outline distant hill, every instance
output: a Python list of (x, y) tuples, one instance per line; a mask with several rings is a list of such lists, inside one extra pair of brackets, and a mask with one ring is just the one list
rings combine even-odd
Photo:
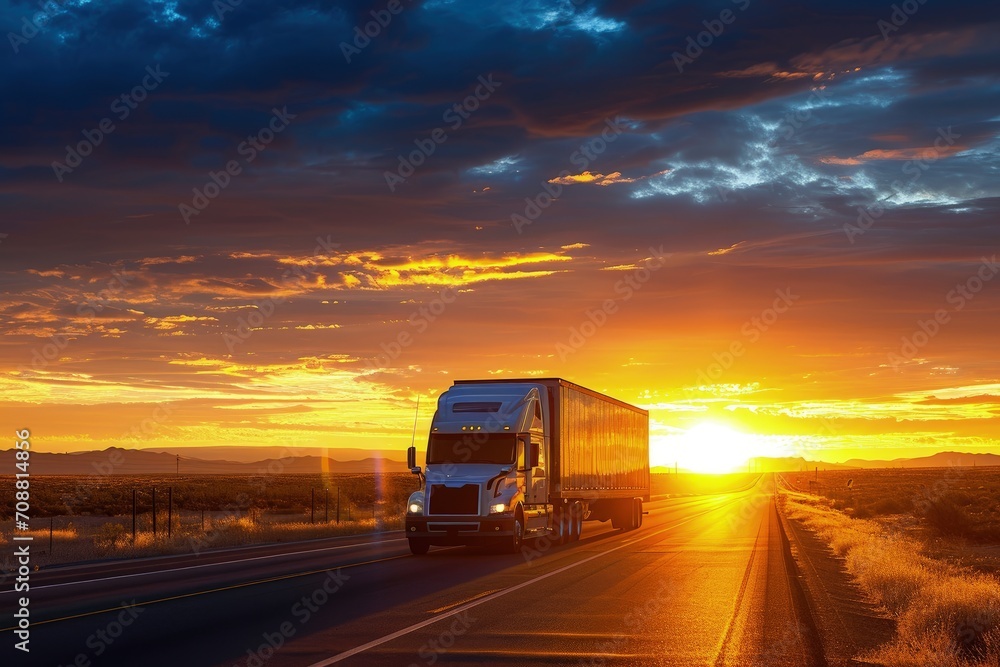
[(406, 458), (405, 450), (386, 449), (382, 450), (374, 450), (355, 448), (296, 447), (288, 446), (234, 446), (202, 446), (154, 448), (139, 448), (139, 451), (161, 453), (178, 454), (184, 457), (211, 460), (252, 463), (267, 459), (281, 459), (296, 456), (306, 456), (327, 457), (344, 462), (362, 460), (368, 458), (382, 458), (404, 462)]
[[(846, 464), (839, 464), (811, 461), (801, 457), (755, 457), (752, 464), (748, 463), (743, 467), (735, 472), (744, 473), (748, 472), (757, 473), (784, 472), (810, 471), (818, 467), (822, 470), (839, 470), (859, 467)], [(652, 474), (667, 474), (675, 472), (672, 467), (656, 466), (650, 469)], [(678, 471), (685, 473), (693, 472), (682, 467)]]
[(754, 459), (754, 472), (786, 472), (811, 471), (817, 467), (821, 470), (844, 470), (858, 467), (849, 463), (839, 464), (809, 460), (802, 457), (758, 457)]
[(940, 452), (929, 456), (914, 458), (899, 458), (891, 460), (875, 460), (853, 459), (846, 461), (843, 465), (860, 468), (930, 468), (989, 466), (1000, 466), (1000, 455), (987, 453)]
[[(181, 454), (178, 471), (183, 474), (232, 474), (237, 475), (311, 473), (342, 473), (408, 472), (404, 461), (371, 456), (366, 450), (357, 450), (369, 454), (366, 458), (344, 461), (313, 455), (261, 459), (256, 461), (239, 461), (194, 458)], [(67, 453), (31, 452), (29, 473), (36, 475), (149, 474), (170, 474), (178, 472), (177, 454), (111, 447), (104, 450)], [(4, 451), (4, 458), (9, 458), (7, 469), (14, 470), (14, 449)]]

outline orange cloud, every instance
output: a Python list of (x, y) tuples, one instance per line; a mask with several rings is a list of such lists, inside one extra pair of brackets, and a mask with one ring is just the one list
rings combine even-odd
[(598, 173), (593, 173), (586, 171), (576, 175), (569, 175), (553, 178), (547, 182), (556, 184), (569, 185), (581, 183), (590, 183), (601, 186), (606, 186), (621, 183), (632, 183), (668, 173), (670, 169), (666, 169), (647, 176), (642, 176), (633, 178), (623, 177), (621, 173), (617, 171), (606, 175)]
[(868, 161), (879, 160), (925, 160), (930, 161), (954, 155), (966, 149), (965, 145), (954, 144), (941, 147), (931, 146), (891, 149), (875, 149), (867, 151), (857, 156), (844, 158), (833, 156), (820, 157), (819, 161), (826, 164), (845, 165), (858, 165)]
[(851, 157), (845, 158), (841, 158), (833, 156), (820, 157), (820, 162), (827, 164), (844, 165), (858, 165), (863, 163), (863, 160)]

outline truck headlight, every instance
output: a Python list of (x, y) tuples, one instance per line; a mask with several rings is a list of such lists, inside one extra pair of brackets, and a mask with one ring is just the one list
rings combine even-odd
[(490, 514), (498, 514), (506, 512), (507, 507), (506, 503), (495, 503), (490, 506)]
[(411, 501), (408, 505), (407, 510), (408, 514), (423, 514), (423, 506), (422, 502), (416, 501)]

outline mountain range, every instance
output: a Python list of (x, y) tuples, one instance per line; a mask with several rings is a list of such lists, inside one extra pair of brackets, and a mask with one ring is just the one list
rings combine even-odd
[[(340, 460), (313, 453), (294, 455), (290, 451), (261, 453), (272, 457), (254, 460), (209, 459), (192, 456), (196, 448), (179, 448), (169, 451), (138, 450), (112, 447), (103, 450), (63, 453), (31, 452), (29, 472), (34, 475), (149, 474), (222, 474), (245, 475), (307, 473), (319, 474), (325, 472), (338, 473), (407, 472), (404, 452), (391, 452), (393, 458), (382, 456), (372, 456), (373, 452), (356, 450), (368, 455), (363, 458)], [(13, 470), (13, 450), (7, 450), (6, 455), (11, 459), (8, 468)], [(301, 448), (300, 451), (326, 451), (313, 448)], [(240, 458), (246, 457), (238, 451), (234, 455)]]
[[(268, 474), (408, 472), (404, 451), (396, 450), (375, 451), (357, 448), (217, 447), (126, 449), (115, 447), (99, 450), (68, 453), (31, 452), (30, 471), (34, 475), (143, 474), (217, 474), (250, 475)], [(957, 466), (1000, 466), (1000, 455), (985, 453), (940, 452), (929, 456), (888, 460), (851, 459), (840, 464), (813, 461), (800, 457), (756, 457), (746, 470), (750, 472), (771, 472), (808, 471), (818, 467), (822, 470), (837, 470), (867, 468), (941, 468)], [(673, 468), (658, 466), (651, 469), (652, 473), (671, 473)], [(15, 449), (4, 452), (11, 459), (7, 469), (13, 470)]]

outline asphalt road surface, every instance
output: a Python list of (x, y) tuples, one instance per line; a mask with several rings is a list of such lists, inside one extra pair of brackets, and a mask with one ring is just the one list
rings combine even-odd
[(401, 533), (256, 548), (35, 573), (32, 579), (30, 655), (13, 650), (12, 616), (16, 595), (7, 582), (0, 598), (4, 611), (4, 665), (68, 665), (310, 667), (333, 665), (417, 666), (450, 665), (822, 665), (822, 653), (788, 560), (774, 506), (770, 476), (752, 488), (739, 493), (663, 500), (648, 504), (644, 525), (638, 531), (618, 532), (608, 525), (587, 521), (581, 541), (564, 547), (529, 542), (521, 555), (498, 555), (461, 548), (433, 548), (426, 557), (411, 556)]

